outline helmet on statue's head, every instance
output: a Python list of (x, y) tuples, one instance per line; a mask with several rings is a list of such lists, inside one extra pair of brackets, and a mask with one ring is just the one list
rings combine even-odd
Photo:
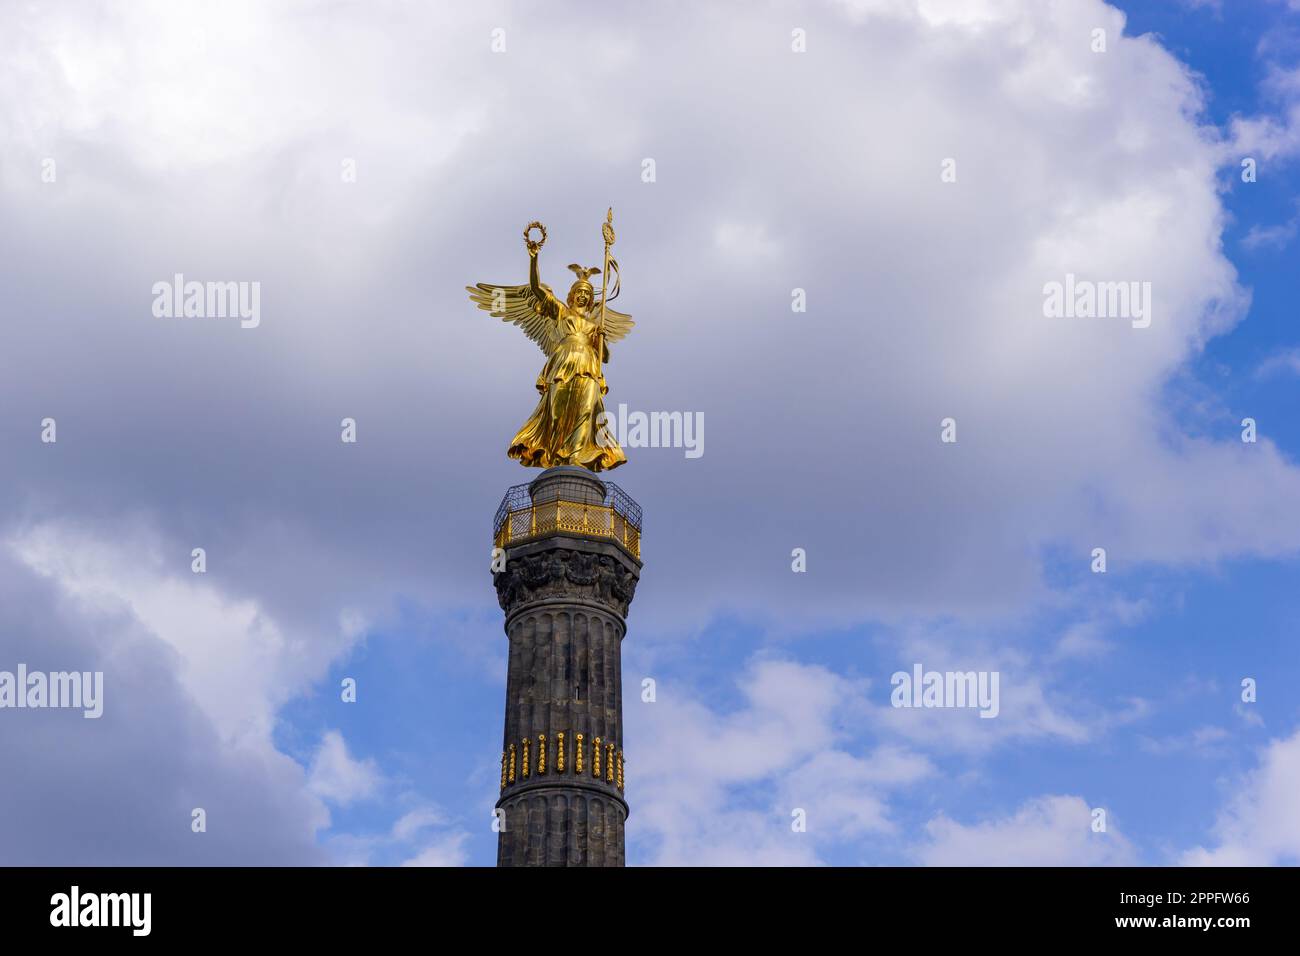
[(591, 276), (600, 274), (601, 270), (595, 267), (585, 268), (576, 264), (571, 264), (567, 267), (574, 272), (577, 278), (570, 288), (566, 301), (570, 306), (579, 305), (583, 307), (588, 306), (594, 303), (594, 287), (589, 280)]

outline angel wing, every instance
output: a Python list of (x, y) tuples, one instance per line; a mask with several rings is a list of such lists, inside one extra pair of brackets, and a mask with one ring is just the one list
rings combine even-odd
[(631, 330), (635, 324), (629, 314), (622, 313), (610, 308), (606, 305), (604, 315), (604, 334), (607, 342), (616, 342), (622, 340)]
[(465, 287), (471, 299), (479, 308), (518, 326), (540, 347), (543, 352), (549, 355), (557, 343), (558, 333), (555, 320), (555, 298), (550, 286), (540, 283), (547, 298), (543, 300), (537, 297), (529, 284), (506, 286), (480, 282), (475, 285)]

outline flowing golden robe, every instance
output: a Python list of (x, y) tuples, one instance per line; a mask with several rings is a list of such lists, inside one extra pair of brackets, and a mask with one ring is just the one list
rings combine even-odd
[(628, 460), (610, 431), (599, 424), (604, 409), (603, 396), (609, 391), (601, 368), (608, 359), (608, 352), (595, 317), (582, 314), (548, 294), (537, 303), (542, 315), (555, 323), (554, 337), (556, 341), (535, 384), (541, 397), (532, 414), (515, 436), (507, 453), (527, 466), (578, 465), (595, 472), (616, 467)]

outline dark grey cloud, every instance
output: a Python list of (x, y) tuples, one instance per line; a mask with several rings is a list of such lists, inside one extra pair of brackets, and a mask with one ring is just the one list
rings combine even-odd
[[(9, 783), (0, 795), (0, 857), (6, 865), (147, 865), (314, 864), (326, 859), (314, 841), (324, 808), (302, 792), (302, 769), (282, 754), (230, 747), (222, 739), (176, 676), (179, 656), (139, 626), (127, 609), (73, 600), (25, 566), (6, 556), (0, 558), (0, 670), (14, 672), (20, 663), (32, 671), (103, 671), (103, 716), (87, 720), (79, 709), (0, 709), (0, 764), (8, 769)], [(207, 811), (207, 833), (191, 832), (192, 809)]]

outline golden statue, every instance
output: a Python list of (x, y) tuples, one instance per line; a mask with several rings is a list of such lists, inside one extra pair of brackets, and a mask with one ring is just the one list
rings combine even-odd
[[(576, 277), (563, 303), (539, 280), (538, 255), (547, 238), (544, 226), (532, 221), (523, 232), (530, 259), (529, 284), (510, 287), (485, 283), (466, 288), (477, 307), (519, 326), (548, 356), (535, 384), (541, 397), (532, 414), (512, 440), (507, 454), (529, 468), (575, 465), (597, 472), (626, 463), (626, 456), (611, 432), (603, 425), (604, 397), (608, 390), (602, 366), (609, 361), (608, 343), (623, 339), (634, 325), (631, 316), (608, 308), (607, 302), (617, 297), (621, 283), (618, 264), (609, 254), (615, 239), (611, 208), (601, 229), (605, 244), (603, 269), (569, 265)], [(603, 276), (598, 306), (590, 276)], [(610, 272), (617, 280), (607, 296)], [(541, 235), (535, 241), (531, 234), (535, 228)]]

